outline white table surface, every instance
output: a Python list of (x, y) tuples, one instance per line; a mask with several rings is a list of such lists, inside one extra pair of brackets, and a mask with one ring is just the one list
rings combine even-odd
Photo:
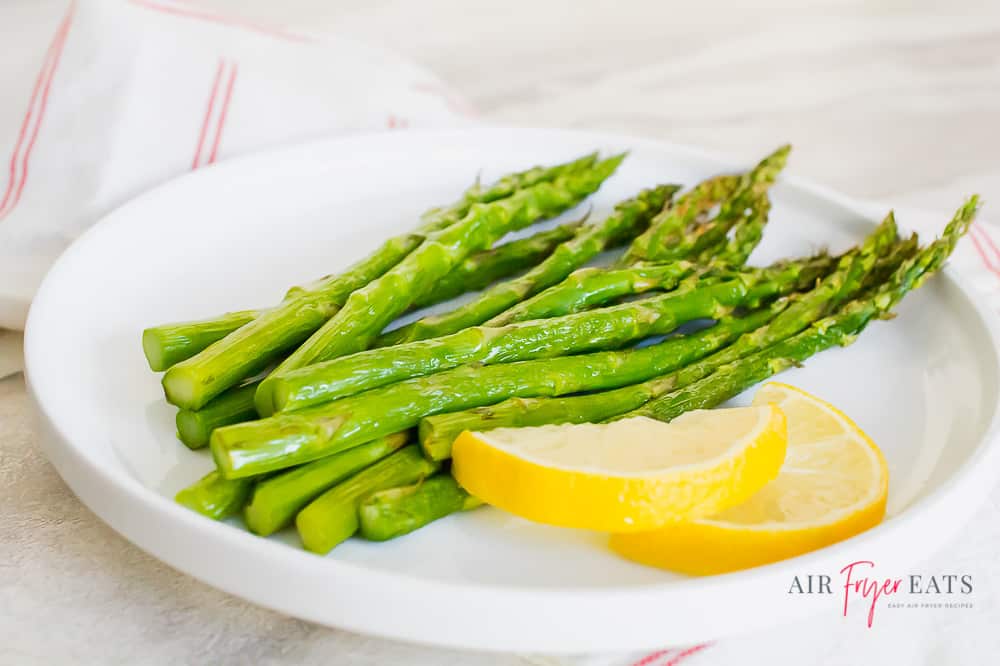
[[(1000, 201), (1000, 4), (989, 0), (846, 2), (809, 0), (781, 3), (703, 2), (699, 3), (512, 0), (496, 3), (449, 0), (351, 2), (347, 0), (203, 0), (201, 4), (314, 32), (336, 31), (388, 46), (434, 70), (478, 107), (485, 122), (622, 131), (700, 145), (752, 159), (785, 140), (796, 146), (790, 170), (856, 196), (895, 205), (952, 210), (968, 192), (979, 191), (989, 204)], [(455, 664), (525, 664), (515, 655), (477, 655), (409, 646), (335, 631), (259, 609), (168, 569), (109, 530), (75, 499), (36, 448), (23, 380), (19, 374), (0, 382), (0, 664), (138, 663)], [(941, 643), (967, 643), (966, 655), (996, 655), (1000, 609), (990, 592), (1000, 592), (998, 491), (948, 550), (935, 556), (925, 569), (970, 572), (980, 583), (975, 610), (960, 616), (940, 612)], [(781, 635), (801, 629), (787, 626), (760, 637), (769, 648), (748, 653), (746, 639), (719, 644), (684, 663), (705, 664), (743, 650), (749, 663), (777, 663), (810, 663), (816, 654), (835, 664), (844, 641), (864, 641), (875, 654), (900, 657), (895, 663), (934, 663), (935, 653), (920, 655), (906, 649), (906, 635), (915, 626), (897, 614), (878, 634), (837, 627), (809, 653), (784, 643)], [(60, 11), (62, 0), (4, 0), (13, 2)]]

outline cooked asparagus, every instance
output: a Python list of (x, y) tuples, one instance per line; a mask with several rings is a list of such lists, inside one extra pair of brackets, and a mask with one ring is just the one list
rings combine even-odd
[(426, 317), (382, 336), (377, 346), (385, 346), (446, 335), (480, 324), (525, 299), (560, 281), (602, 251), (632, 237), (647, 226), (650, 219), (663, 208), (665, 204), (679, 187), (674, 185), (663, 185), (640, 192), (636, 197), (623, 201), (616, 205), (614, 212), (601, 222), (582, 227), (575, 237), (559, 246), (549, 257), (522, 276), (493, 286), (474, 300), (446, 313)]
[(695, 279), (673, 292), (615, 306), (550, 319), (521, 322), (502, 327), (475, 327), (447, 336), (368, 351), (311, 366), (274, 379), (271, 396), (274, 411), (299, 409), (406, 379), (449, 369), (465, 363), (493, 364), (620, 347), (648, 336), (668, 333), (683, 323), (701, 318), (715, 318), (735, 307), (754, 307), (764, 300), (805, 288), (831, 267), (831, 260), (823, 257), (780, 265), (767, 269), (753, 269), (711, 282)]
[[(698, 362), (687, 365), (669, 375), (618, 390), (561, 399), (508, 400), (492, 406), (424, 418), (420, 424), (421, 445), (428, 456), (439, 460), (450, 456), (450, 446), (459, 433), (465, 430), (486, 430), (499, 427), (534, 425), (563, 422), (585, 422), (609, 418), (619, 409), (632, 409), (657, 396), (700, 379), (720, 367), (767, 345), (796, 333), (821, 316), (833, 305), (856, 292), (860, 285), (858, 265), (870, 271), (880, 257), (887, 254), (896, 240), (897, 230), (891, 214), (866, 240), (857, 252), (846, 253), (838, 262), (837, 270), (827, 276), (813, 289), (797, 298), (772, 322), (740, 337), (734, 344)], [(719, 348), (736, 336), (724, 336), (706, 352)], [(908, 255), (901, 253), (895, 256), (895, 266)], [(912, 241), (903, 245), (912, 252)], [(719, 325), (731, 326), (730, 321)]]
[(248, 529), (259, 535), (269, 535), (292, 523), (297, 512), (318, 496), (341, 481), (371, 465), (402, 447), (408, 439), (406, 433), (396, 433), (364, 444), (339, 454), (327, 457), (268, 478), (256, 484), (250, 500), (245, 509), (244, 516)]
[(359, 510), (360, 534), (366, 539), (374, 541), (386, 541), (406, 534), (449, 514), (481, 506), (482, 502), (462, 489), (449, 473), (440, 473), (413, 485), (393, 488), (374, 493), (361, 503)]
[[(596, 190), (616, 169), (625, 156), (619, 155), (597, 163), (593, 169), (570, 173), (516, 192), (509, 197), (489, 204), (475, 204), (461, 221), (428, 237), (426, 241), (386, 274), (352, 293), (342, 309), (283, 361), (271, 376), (261, 383), (257, 392), (257, 409), (263, 415), (269, 414), (271, 409), (270, 394), (274, 377), (310, 364), (366, 349), (385, 326), (408, 308), (419, 294), (433, 287), (436, 282), (473, 251), (486, 247), (507, 233), (568, 209)], [(203, 390), (210, 377), (203, 374), (189, 379), (184, 388), (197, 387)], [(200, 377), (201, 384), (190, 383)]]
[[(405, 234), (389, 240), (373, 253), (343, 273), (324, 279), (245, 325), (191, 357), (171, 367), (162, 379), (167, 399), (181, 408), (197, 409), (228, 388), (261, 371), (279, 356), (302, 342), (334, 315), (353, 293), (383, 275), (424, 243), (424, 234)], [(583, 173), (591, 174), (591, 157), (547, 169), (538, 169), (508, 177), (490, 189), (472, 188), (452, 207), (432, 213), (421, 230), (437, 238), (451, 227), (458, 227), (466, 212), (478, 206), (492, 206), (475, 202), (492, 199), (499, 193), (509, 194), (513, 185), (524, 180), (535, 183), (525, 189), (545, 188), (549, 180), (560, 180), (583, 168)]]
[(430, 476), (437, 471), (439, 464), (425, 459), (416, 445), (409, 445), (334, 486), (314, 500), (298, 513), (295, 520), (296, 527), (305, 548), (315, 553), (324, 554), (359, 530), (358, 507), (363, 499), (377, 491), (413, 483)]
[(254, 403), (257, 381), (249, 384), (228, 390), (208, 403), (199, 410), (179, 409), (176, 416), (177, 437), (190, 449), (197, 449), (208, 445), (211, 433), (217, 428), (258, 418)]
[[(448, 300), (468, 291), (477, 290), (536, 265), (546, 257), (560, 244), (572, 238), (585, 220), (578, 220), (540, 231), (530, 236), (508, 242), (470, 256), (436, 284), (434, 289), (413, 304), (413, 310)], [(245, 310), (202, 320), (169, 324), (148, 328), (143, 333), (143, 348), (151, 370), (159, 372), (193, 356), (213, 343), (260, 316), (265, 310)], [(285, 297), (292, 298), (305, 292), (307, 287), (293, 287)]]

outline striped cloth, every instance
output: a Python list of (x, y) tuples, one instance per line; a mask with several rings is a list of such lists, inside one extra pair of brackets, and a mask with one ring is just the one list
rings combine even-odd
[(67, 245), (103, 214), (139, 193), (180, 174), (249, 152), (333, 133), (460, 125), (467, 110), (432, 74), (389, 53), (342, 38), (316, 38), (213, 13), (190, 3), (165, 0), (72, 0), (61, 16), (33, 10), (29, 3), (0, 8), (0, 25), (18, 25), (18, 31), (5, 31), (0, 76), (4, 89), (0, 113), (0, 328), (21, 329), (32, 295), (49, 266)]

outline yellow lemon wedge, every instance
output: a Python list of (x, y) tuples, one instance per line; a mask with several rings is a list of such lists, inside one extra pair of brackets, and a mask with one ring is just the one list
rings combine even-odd
[(462, 433), (453, 444), (453, 476), (468, 492), (489, 504), (534, 521), (557, 526), (609, 531), (651, 530), (675, 520), (711, 515), (745, 500), (776, 476), (784, 458), (786, 445), (785, 417), (779, 408), (770, 404), (743, 408), (691, 411), (668, 424), (641, 416), (604, 424), (570, 424)]
[(753, 405), (779, 405), (787, 416), (788, 440), (787, 456), (778, 476), (744, 503), (704, 518), (682, 522), (645, 534), (616, 534), (611, 537), (611, 547), (624, 557), (645, 564), (696, 575), (716, 574), (744, 569), (793, 557), (844, 540), (878, 524), (884, 516), (888, 487), (888, 468), (879, 448), (850, 418), (829, 404), (797, 388), (781, 383), (768, 383), (757, 392)]

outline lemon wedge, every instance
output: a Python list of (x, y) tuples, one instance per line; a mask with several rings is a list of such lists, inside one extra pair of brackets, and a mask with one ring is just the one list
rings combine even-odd
[(781, 383), (768, 383), (757, 392), (753, 405), (779, 405), (787, 416), (788, 446), (786, 458), (779, 475), (746, 502), (705, 518), (674, 524), (648, 534), (620, 534), (611, 536), (611, 548), (628, 559), (684, 573), (703, 575), (734, 571), (786, 559), (844, 540), (878, 524), (884, 516), (888, 487), (888, 468), (879, 448), (850, 418), (829, 404), (797, 388)]
[(690, 411), (668, 424), (641, 416), (604, 424), (583, 424), (497, 429), (485, 433), (463, 432), (454, 443), (452, 471), (457, 481), (471, 494), (492, 505), (531, 520), (551, 525), (606, 531), (651, 530), (675, 520), (711, 515), (745, 500), (776, 476), (784, 458), (786, 445), (785, 416), (773, 404), (731, 409)]

